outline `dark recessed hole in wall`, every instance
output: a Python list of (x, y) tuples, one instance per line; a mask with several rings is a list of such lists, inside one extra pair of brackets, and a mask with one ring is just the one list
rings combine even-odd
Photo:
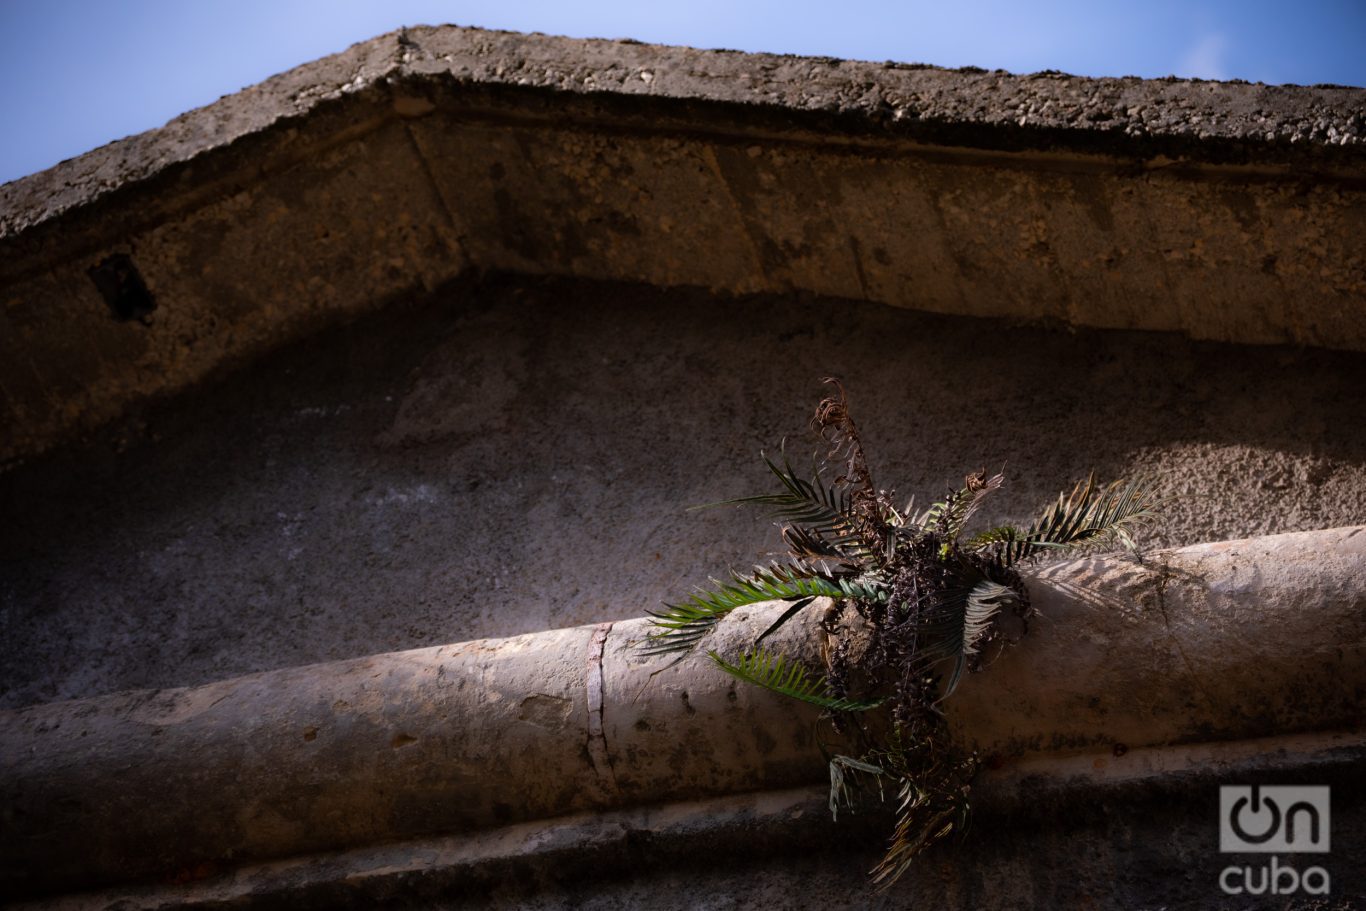
[(156, 308), (156, 302), (132, 260), (127, 254), (112, 254), (87, 272), (116, 319), (122, 322), (136, 320), (146, 325), (150, 322), (148, 318)]

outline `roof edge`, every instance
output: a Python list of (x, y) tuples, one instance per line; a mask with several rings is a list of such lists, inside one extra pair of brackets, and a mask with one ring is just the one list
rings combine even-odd
[(178, 117), (162, 127), (123, 139), (0, 187), (0, 239), (13, 236), (166, 170), (265, 130), (280, 121), (304, 117), (324, 103), (381, 84), (440, 78), (469, 86), (532, 89), (573, 96), (609, 96), (760, 107), (801, 120), (835, 117), (848, 129), (900, 136), (928, 144), (1011, 151), (1066, 151), (1150, 160), (1160, 158), (1217, 164), (1256, 164), (1314, 170), (1366, 172), (1366, 89), (1328, 86), (1304, 87), (1186, 79), (1090, 78), (1047, 71), (1024, 76), (972, 68), (952, 70), (923, 64), (885, 63), (654, 45), (625, 40), (577, 39), (453, 26), (419, 26), (385, 34), (278, 75)]

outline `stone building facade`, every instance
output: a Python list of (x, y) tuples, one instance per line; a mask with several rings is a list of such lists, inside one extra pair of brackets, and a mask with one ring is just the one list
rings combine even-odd
[[(495, 770), (439, 761), (457, 741), (583, 723), (585, 769), (601, 736), (610, 763), (627, 761), (582, 698), (539, 700), (533, 670), (504, 729), (421, 714), (415, 649), (523, 634), (578, 686), (595, 648), (610, 683), (611, 641), (593, 635), (776, 545), (751, 516), (684, 511), (760, 485), (759, 452), (801, 432), (822, 376), (842, 376), (888, 486), (937, 494), (972, 468), (1006, 466), (991, 518), (1016, 521), (1087, 472), (1152, 475), (1169, 504), (1148, 545), (1158, 549), (1347, 528), (1296, 542), (1296, 580), (1222, 618), (1191, 609), (1189, 673), (1235, 651), (1268, 685), (1254, 705), (1203, 693), (1167, 710), (1174, 728), (1139, 751), (1059, 739), (1008, 758), (968, 840), (928, 862), (903, 896), (953, 907), (1221, 907), (1218, 786), (1259, 782), (1332, 786), (1332, 892), (1305, 908), (1366, 903), (1360, 776), (1366, 564), (1351, 530), (1366, 521), (1366, 90), (1169, 80), (1089, 79), (664, 48), (443, 27), (382, 36), (0, 189), (0, 764), (6, 892), (45, 906), (316, 905), (683, 907), (874, 905), (866, 882), (886, 821), (873, 810), (833, 826), (825, 815), (821, 764), (772, 765), (693, 795), (617, 782), (632, 797), (490, 799), (486, 814), (442, 804), (450, 781), (500, 780)], [(247, 709), (301, 701), (325, 715), (234, 739)], [(1274, 582), (1280, 545), (1246, 544), (1253, 572)], [(364, 711), (329, 695), (348, 680), (379, 701)], [(1119, 651), (1120, 674), (1094, 694), (1120, 707), (1130, 679)], [(287, 769), (292, 778), (230, 781), (233, 769)], [(164, 786), (165, 803), (131, 785), (141, 768)], [(432, 742), (382, 719), (426, 717)], [(323, 806), (329, 780), (368, 796)], [(1049, 660), (1081, 662), (1087, 647), (1074, 642)]]

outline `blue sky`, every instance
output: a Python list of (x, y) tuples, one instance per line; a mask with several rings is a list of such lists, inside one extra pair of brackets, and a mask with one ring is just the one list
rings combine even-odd
[(1017, 0), (910, 2), (727, 0), (596, 2), (592, 0), (440, 2), (433, 0), (123, 0), (0, 0), (0, 183), (23, 176), (118, 138), (161, 125), (178, 114), (297, 65), (406, 24), (458, 24), (589, 37), (627, 37), (658, 43), (1006, 69), (1017, 72), (1056, 69), (1086, 75), (1192, 76), (1281, 83), (1366, 85), (1366, 0), (1263, 2), (1256, 0), (1028, 3)]

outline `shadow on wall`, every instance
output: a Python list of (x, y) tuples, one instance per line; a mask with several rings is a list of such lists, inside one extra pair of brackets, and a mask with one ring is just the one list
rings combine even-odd
[(806, 297), (725, 298), (648, 286), (497, 277), (447, 287), (421, 305), (388, 310), (310, 339), (183, 397), (149, 406), (83, 447), (67, 448), (0, 477), (0, 579), (5, 635), (0, 638), (0, 707), (140, 687), (197, 683), (264, 669), (640, 614), (733, 561), (741, 568), (764, 558), (762, 519), (730, 509), (688, 514), (686, 507), (768, 488), (759, 450), (774, 451), (785, 437), (794, 460), (816, 449), (806, 429), (824, 375), (841, 375), (882, 483), (924, 503), (976, 468), (1004, 469), (1008, 482), (984, 519), (1025, 520), (1059, 489), (1093, 469), (1104, 478), (1147, 470), (1171, 501), (1153, 544), (1175, 544), (1360, 523), (1366, 516), (1366, 354), (1198, 343), (1167, 334), (1053, 330)]

